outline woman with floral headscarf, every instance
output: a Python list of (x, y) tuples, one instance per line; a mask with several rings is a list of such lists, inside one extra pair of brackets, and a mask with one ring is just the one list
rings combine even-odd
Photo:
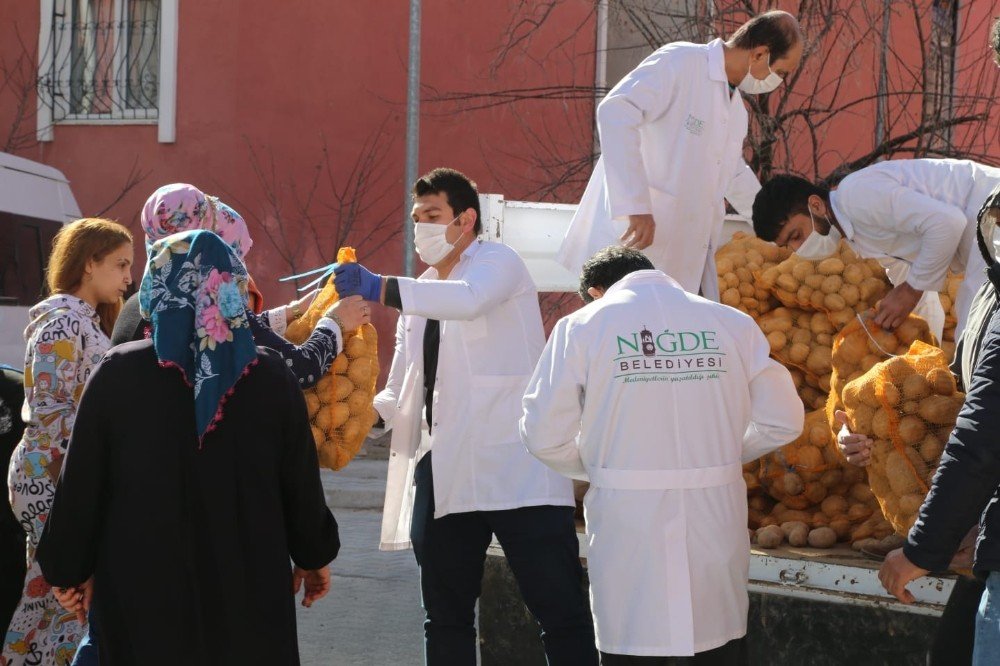
[(336, 522), (326, 506), (304, 400), (283, 359), (272, 350), (254, 345), (247, 314), (248, 278), (244, 267), (230, 248), (212, 233), (194, 230), (154, 243), (139, 293), (142, 313), (152, 324), (152, 338), (114, 347), (94, 372), (82, 400), (54, 503), (37, 555), (46, 579), (58, 587), (65, 604), (82, 616), (89, 605), (90, 589), (98, 588), (91, 614), (101, 626), (115, 629), (100, 636), (101, 666), (121, 664), (298, 664), (294, 595), (304, 581), (306, 607), (329, 590), (329, 563), (340, 549)]
[[(258, 308), (249, 307), (247, 318), (256, 343), (274, 349), (283, 357), (303, 388), (311, 387), (324, 375), (342, 347), (342, 331), (356, 328), (370, 319), (370, 307), (358, 298), (346, 299), (333, 306), (306, 342), (297, 347), (282, 337), (287, 321), (301, 315), (304, 303), (312, 298), (312, 294), (283, 307), (260, 313), (261, 297), (254, 298), (255, 289), (250, 279), (251, 301), (257, 300)], [(192, 185), (178, 183), (161, 187), (150, 196), (142, 211), (141, 222), (148, 246), (179, 231), (202, 229), (214, 232), (231, 247), (238, 258), (243, 261), (252, 244), (245, 221), (237, 212), (216, 198), (205, 194)], [(137, 295), (127, 301), (112, 338), (112, 344), (143, 338), (149, 324), (140, 316)]]

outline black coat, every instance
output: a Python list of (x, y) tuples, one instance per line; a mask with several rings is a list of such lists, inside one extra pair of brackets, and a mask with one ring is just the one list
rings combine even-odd
[(237, 383), (217, 429), (207, 434), (200, 449), (195, 431), (193, 393), (176, 370), (159, 366), (149, 339), (112, 348), (91, 376), (83, 395), (50, 514), (36, 555), (48, 583), (62, 587), (75, 586), (94, 576), (101, 665), (299, 664), (290, 561), (308, 570), (326, 566), (340, 549), (336, 522), (326, 506), (304, 400), (295, 380), (276, 353), (259, 347), (259, 363)]
[[(6, 629), (20, 601), (26, 570), (26, 535), (19, 521), (10, 508), (5, 482), (3, 497), (0, 501), (0, 573), (0, 628)], [(8, 469), (10, 458), (22, 437), (25, 425), (21, 419), (21, 409), (24, 401), (23, 374), (17, 371), (0, 367), (0, 462), (4, 471)]]
[[(976, 549), (974, 572), (984, 578), (990, 571), (1000, 571), (1000, 313), (993, 307), (981, 330), (971, 319), (965, 342), (979, 343), (965, 403), (946, 447), (928, 495), (904, 546), (904, 553), (911, 562), (929, 571), (945, 571), (965, 533), (979, 521), (980, 531)], [(988, 297), (996, 299), (995, 287), (990, 283), (985, 289)]]

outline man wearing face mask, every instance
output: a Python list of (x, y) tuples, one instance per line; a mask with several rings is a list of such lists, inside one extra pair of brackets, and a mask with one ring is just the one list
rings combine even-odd
[(892, 331), (912, 312), (926, 318), (939, 339), (945, 322), (937, 292), (943, 288), (948, 270), (966, 273), (955, 303), (957, 323), (956, 338), (961, 335), (974, 295), (985, 280), (985, 264), (975, 246), (976, 217), (984, 200), (1000, 182), (1000, 170), (967, 160), (935, 159), (883, 161), (850, 174), (833, 191), (793, 175), (777, 175), (767, 182), (758, 194), (753, 206), (753, 228), (760, 238), (794, 250), (800, 257), (815, 260), (834, 254), (843, 237), (859, 255), (880, 261), (894, 287), (879, 304), (874, 322)]
[(719, 300), (713, 250), (720, 244), (726, 199), (741, 213), (748, 215), (760, 184), (743, 159), (743, 145), (748, 131), (748, 115), (741, 96), (771, 93), (799, 67), (804, 41), (795, 17), (783, 11), (771, 11), (757, 16), (737, 30), (728, 42), (718, 38), (707, 44), (671, 43), (657, 50), (618, 83), (598, 106), (597, 120), (602, 152), (560, 250), (559, 262), (574, 273), (596, 250), (619, 244), (644, 251), (656, 267), (672, 276), (685, 290)]
[(575, 526), (572, 483), (535, 460), (521, 444), (518, 429), (522, 396), (545, 341), (535, 286), (520, 256), (502, 244), (476, 240), (481, 230), (479, 202), (475, 186), (465, 175), (451, 169), (435, 169), (415, 182), (413, 214), (417, 254), (430, 267), (419, 279), (380, 276), (355, 263), (336, 268), (335, 285), (341, 296), (355, 295), (399, 309), (395, 352), (385, 389), (376, 397), (375, 407), (393, 433), (380, 545), (385, 551), (414, 547), (425, 610), (425, 657), (428, 665), (475, 665), (477, 656), (475, 613), (487, 548), (494, 534), (501, 544), (528, 608), (539, 621), (549, 665), (597, 666), (592, 619), (587, 609)]

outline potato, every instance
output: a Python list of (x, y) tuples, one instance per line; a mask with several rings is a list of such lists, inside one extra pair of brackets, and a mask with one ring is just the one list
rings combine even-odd
[(347, 403), (350, 413), (354, 415), (364, 415), (372, 406), (372, 400), (370, 395), (367, 391), (359, 389), (352, 392), (347, 399)]
[(810, 520), (809, 525), (812, 527), (828, 526), (830, 518), (826, 514), (822, 512), (815, 512)]
[(771, 525), (757, 530), (756, 537), (757, 544), (763, 548), (767, 549), (771, 549), (779, 547), (784, 539), (784, 534), (779, 526)]
[(957, 391), (956, 381), (953, 374), (947, 369), (938, 367), (933, 369), (927, 373), (926, 379), (931, 390), (936, 394), (942, 396), (950, 396)]
[(850, 284), (845, 284), (841, 287), (840, 294), (842, 298), (844, 298), (846, 304), (849, 308), (853, 308), (860, 302), (860, 290), (856, 285)]
[(838, 536), (834, 530), (829, 527), (820, 527), (809, 532), (807, 539), (809, 546), (816, 548), (829, 548), (834, 546), (837, 542)]
[(818, 274), (813, 274), (806, 277), (804, 281), (805, 285), (815, 290), (820, 290), (824, 281), (825, 276)]
[(808, 261), (797, 261), (792, 268), (792, 274), (795, 279), (800, 282), (804, 281), (806, 277), (814, 273), (815, 269), (812, 263)]
[(890, 436), (890, 417), (889, 412), (880, 408), (875, 411), (872, 422), (872, 434), (879, 439), (888, 439)]
[(755, 293), (754, 286), (750, 283), (745, 282), (740, 284), (737, 288), (743, 300), (752, 299)]
[(882, 391), (881, 398), (889, 407), (894, 407), (898, 406), (902, 398), (901, 393), (895, 385), (886, 383), (881, 386)]
[(345, 440), (350, 441), (358, 437), (362, 433), (363, 428), (361, 419), (352, 417), (343, 425), (342, 435)]
[(354, 384), (346, 377), (338, 375), (333, 377), (333, 392), (334, 400), (338, 402), (345, 400), (355, 389)]
[(780, 527), (786, 538), (792, 530), (800, 527), (804, 528), (808, 528), (807, 523), (802, 521), (786, 521), (781, 523)]
[(762, 495), (748, 498), (748, 504), (749, 508), (764, 512), (770, 512), (773, 508), (773, 503), (766, 497)]
[(783, 290), (794, 293), (798, 290), (800, 285), (798, 280), (791, 275), (783, 274), (776, 279), (776, 285)]
[(841, 484), (843, 478), (843, 474), (842, 470), (838, 468), (839, 469), (832, 469), (826, 470), (821, 476), (820, 481), (826, 488), (833, 488)]
[(787, 337), (783, 331), (776, 330), (766, 335), (772, 353), (781, 351), (787, 345)]
[(915, 373), (915, 370), (905, 357), (897, 356), (884, 362), (883, 367), (883, 371), (890, 382), (895, 385), (902, 385), (907, 378)]
[(806, 484), (803, 494), (806, 501), (810, 504), (814, 505), (820, 503), (827, 495), (827, 490), (825, 486), (817, 481), (813, 481)]
[(847, 304), (844, 298), (839, 294), (826, 294), (824, 300), (824, 304), (825, 308), (831, 311), (840, 311), (847, 308)]
[(807, 359), (811, 351), (808, 345), (800, 342), (794, 342), (789, 351), (789, 358), (791, 362), (798, 364), (803, 364)]
[(847, 514), (848, 518), (853, 522), (859, 522), (865, 520), (871, 516), (873, 512), (871, 507), (865, 504), (860, 503), (856, 503), (851, 505)]
[(846, 514), (848, 509), (848, 502), (843, 496), (830, 496), (823, 500), (821, 507), (823, 513), (827, 516), (831, 518), (841, 514)]
[(867, 483), (856, 483), (850, 487), (850, 498), (856, 502), (865, 503), (870, 502), (875, 498), (870, 487)]
[(346, 354), (340, 353), (335, 359), (331, 367), (333, 372), (339, 374), (345, 374), (347, 373), (350, 361)]
[(332, 406), (323, 406), (317, 413), (313, 421), (315, 426), (325, 433), (331, 431), (334, 426), (332, 424)]
[(792, 472), (783, 474), (780, 485), (781, 492), (787, 495), (798, 495), (802, 493), (804, 489), (804, 484), (800, 476)]
[(314, 442), (317, 447), (321, 446), (325, 443), (326, 439), (326, 434), (319, 428), (315, 426), (310, 426)]
[(827, 295), (839, 293), (843, 285), (843, 279), (838, 275), (828, 275), (822, 282), (820, 289)]
[(875, 409), (865, 404), (861, 404), (853, 410), (851, 416), (851, 431), (859, 433), (869, 435), (873, 433), (873, 421), (875, 414)]
[(735, 268), (733, 260), (728, 256), (726, 257), (719, 257), (716, 261), (716, 268), (718, 275), (722, 276), (734, 272)]
[(918, 401), (928, 396), (931, 392), (931, 388), (926, 378), (919, 374), (914, 374), (906, 377), (902, 385), (902, 392), (904, 400)]
[(920, 454), (923, 460), (930, 464), (936, 464), (939, 460), (946, 445), (935, 435), (929, 432), (921, 442), (918, 448)]
[(913, 415), (906, 415), (900, 420), (898, 428), (899, 434), (905, 444), (912, 446), (918, 446), (922, 441), (926, 433), (926, 427), (922, 419)]
[(924, 495), (917, 493), (910, 493), (899, 498), (899, 513), (905, 515), (915, 514), (920, 508), (924, 500)]
[(851, 531), (851, 522), (846, 515), (840, 515), (830, 520), (829, 528), (833, 530), (838, 539), (846, 539)]
[(897, 497), (917, 492), (921, 489), (913, 470), (905, 457), (896, 450), (891, 450), (888, 455), (885, 464), (886, 476), (893, 492)]
[(364, 387), (371, 381), (372, 369), (372, 364), (369, 358), (365, 357), (351, 361), (347, 374), (348, 377), (355, 386), (360, 387)]
[(315, 417), (321, 406), (321, 403), (319, 398), (314, 391), (309, 391), (304, 394), (309, 418), (312, 419)]
[(346, 342), (344, 352), (349, 359), (354, 359), (368, 354), (368, 347), (365, 341), (362, 337), (356, 335), (349, 338)]
[(843, 261), (836, 257), (831, 257), (821, 261), (816, 268), (817, 272), (824, 275), (830, 276), (843, 274), (845, 270), (845, 265)]
[(935, 394), (926, 398), (919, 403), (918, 414), (925, 420), (931, 423), (945, 425), (949, 424), (953, 425), (957, 418), (958, 413), (962, 404), (951, 397), (947, 397), (939, 394)]
[(804, 547), (808, 542), (808, 537), (810, 533), (810, 529), (808, 525), (803, 524), (799, 524), (787, 534), (787, 539), (790, 546), (797, 547)]
[(345, 402), (339, 402), (329, 406), (331, 417), (331, 430), (338, 428), (345, 424), (352, 414), (349, 407)]
[(324, 403), (330, 396), (330, 390), (335, 380), (335, 376), (327, 374), (318, 381), (315, 387), (316, 393)]
[(914, 400), (906, 400), (902, 405), (899, 410), (905, 415), (909, 415), (916, 414), (919, 408), (919, 403)]
[(721, 302), (725, 305), (736, 307), (740, 305), (741, 301), (741, 294), (737, 288), (727, 288), (721, 295)]
[(826, 301), (825, 298), (830, 298), (831, 296), (826, 295), (820, 290), (811, 291), (808, 301), (808, 306), (814, 309), (821, 310), (825, 308), (830, 309), (825, 305)]
[(851, 285), (860, 285), (864, 278), (866, 277), (861, 266), (856, 264), (852, 264), (845, 267), (842, 273), (845, 282)]
[(869, 537), (852, 542), (852, 549), (856, 551), (861, 551), (862, 549), (869, 548), (873, 546), (879, 546), (880, 540), (873, 537)]
[(821, 375), (829, 373), (831, 369), (831, 350), (827, 347), (815, 347), (809, 354), (806, 360), (806, 368), (817, 375)]

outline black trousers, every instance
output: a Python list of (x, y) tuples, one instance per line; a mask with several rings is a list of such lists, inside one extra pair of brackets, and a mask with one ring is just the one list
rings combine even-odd
[(11, 531), (0, 532), (0, 579), (0, 635), (5, 635), (9, 624), (20, 602), (26, 575), (26, 538), (23, 531)]
[(678, 666), (682, 665), (709, 666), (742, 666), (747, 664), (747, 657), (744, 638), (739, 638), (731, 641), (717, 648), (703, 652), (697, 653), (691, 657), (643, 656), (619, 655), (601, 652), (601, 666)]
[(481, 511), (453, 514), (435, 520), (431, 453), (418, 462), (415, 474), (416, 491), (411, 527), (411, 539), (419, 568), (423, 605), (426, 612), (425, 629), (425, 659), (428, 666), (472, 666), (476, 665), (477, 641), (475, 625), (475, 605), (480, 593), (487, 548), (494, 534), (502, 546), (527, 607), (541, 625), (541, 635), (549, 666), (598, 666), (592, 619), (582, 583), (582, 569), (572, 507), (537, 506), (497, 511)]
[(927, 656), (928, 666), (959, 666), (971, 664), (972, 660), (977, 612), (985, 587), (985, 583), (977, 579), (958, 577), (938, 625), (931, 648)]

